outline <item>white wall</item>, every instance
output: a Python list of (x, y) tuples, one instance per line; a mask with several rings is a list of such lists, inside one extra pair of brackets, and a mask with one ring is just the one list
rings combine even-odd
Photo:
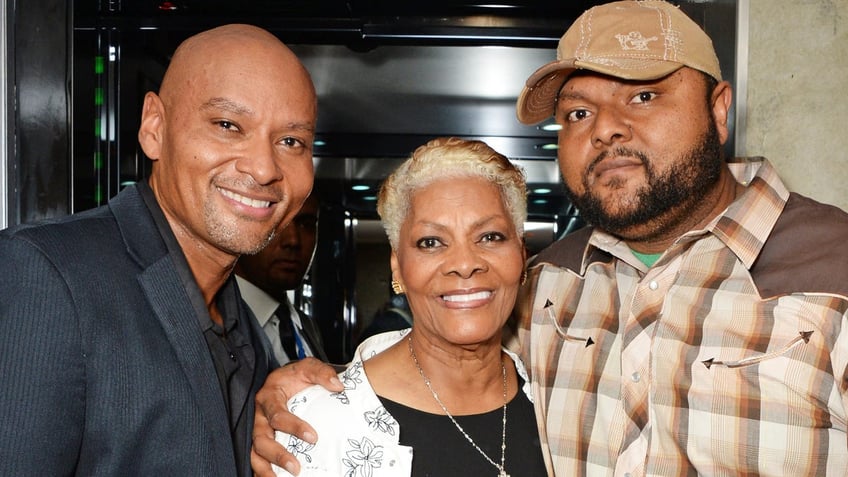
[(737, 144), (738, 151), (745, 155), (762, 155), (771, 160), (790, 189), (824, 202), (831, 203), (848, 210), (848, 97), (848, 0), (749, 0), (749, 45), (747, 99), (747, 125), (744, 144)]

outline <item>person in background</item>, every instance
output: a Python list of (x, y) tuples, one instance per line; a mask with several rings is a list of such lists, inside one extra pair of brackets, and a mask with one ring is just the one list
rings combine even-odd
[[(392, 248), (391, 263), (394, 290), (407, 296), (414, 320), (411, 329), (376, 334), (358, 347), (353, 361), (339, 376), (345, 389), (337, 394), (317, 385), (288, 400), (293, 412), (311, 422), (322, 437), (314, 446), (292, 435), (280, 434), (276, 438), (303, 461), (301, 476), (369, 475), (374, 476), (396, 476), (543, 475), (544, 469), (526, 376), (519, 359), (501, 347), (501, 332), (512, 310), (524, 270), (523, 226), (526, 216), (526, 189), (523, 173), (484, 142), (439, 137), (418, 148), (381, 186), (377, 207)], [(279, 467), (276, 475), (292, 475)]]
[(412, 326), (412, 315), (406, 295), (397, 287), (397, 282), (392, 282), (393, 288), (390, 292), (390, 299), (376, 312), (368, 325), (362, 330), (357, 339), (359, 344), (371, 336), (388, 331), (405, 329)]
[(287, 296), (287, 291), (296, 289), (300, 287), (313, 259), (317, 243), (317, 231), (319, 216), (319, 202), (317, 193), (313, 190), (289, 225), (280, 226), (269, 244), (257, 254), (241, 256), (236, 263), (235, 272), (241, 294), (255, 320), (264, 332), (263, 343), (272, 353), (274, 367), (308, 356), (314, 356), (323, 361), (327, 361), (319, 328), (312, 318), (294, 307)]
[[(531, 74), (517, 104), (517, 118), (529, 125), (554, 117), (560, 125), (558, 161), (568, 194), (589, 226), (564, 237), (530, 261), (530, 278), (516, 305), (517, 334), (507, 339), (528, 363), (548, 475), (681, 476), (685, 475), (844, 476), (848, 459), (848, 213), (789, 191), (766, 158), (723, 158), (732, 96), (731, 86), (723, 80), (711, 40), (692, 20), (669, 2), (645, 0), (612, 2), (590, 9), (580, 16), (560, 40), (556, 59)], [(310, 427), (287, 413), (279, 395), (259, 394), (255, 451), (291, 467), (291, 456), (269, 444), (270, 425), (309, 438), (318, 438)], [(313, 362), (269, 378), (286, 394), (300, 388), (303, 381), (326, 382), (331, 370)], [(252, 459), (259, 476), (269, 475), (260, 458)]]
[(9, 272), (0, 276), (0, 476), (47, 475), (114, 476), (187, 475), (249, 476), (254, 394), (266, 377), (268, 365), (258, 343), (259, 329), (248, 319), (231, 272), (238, 255), (255, 253), (265, 246), (279, 224), (290, 222), (309, 192), (313, 179), (312, 146), (318, 104), (310, 76), (293, 53), (268, 31), (246, 25), (226, 25), (197, 34), (181, 44), (173, 55), (158, 92), (145, 94), (138, 137), (142, 150), (153, 162), (150, 179), (125, 188), (105, 206), (68, 217), (8, 229), (0, 233), (0, 259)]

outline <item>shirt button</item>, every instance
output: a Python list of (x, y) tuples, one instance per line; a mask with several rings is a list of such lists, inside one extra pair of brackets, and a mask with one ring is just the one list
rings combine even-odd
[(234, 353), (230, 352), (229, 354), (229, 358), (233, 361), (236, 361), (237, 359)]
[(638, 372), (634, 372), (631, 374), (631, 378), (634, 383), (638, 383), (640, 381), (641, 377), (640, 373)]
[(632, 477), (632, 474), (628, 472), (629, 473), (625, 473), (624, 476), (625, 477)]
[(649, 284), (649, 288), (652, 290), (657, 290), (659, 286), (657, 282), (655, 281), (651, 281)]

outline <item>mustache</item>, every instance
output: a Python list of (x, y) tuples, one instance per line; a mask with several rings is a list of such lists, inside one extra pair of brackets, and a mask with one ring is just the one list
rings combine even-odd
[(586, 175), (592, 175), (599, 164), (610, 157), (630, 157), (635, 158), (641, 161), (643, 165), (648, 166), (650, 165), (650, 161), (645, 153), (637, 150), (621, 146), (611, 149), (607, 149), (598, 154), (588, 165), (586, 171)]

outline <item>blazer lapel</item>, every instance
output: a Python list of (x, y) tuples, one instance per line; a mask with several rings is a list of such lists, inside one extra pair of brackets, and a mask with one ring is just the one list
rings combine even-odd
[[(138, 280), (155, 315), (175, 352), (185, 376), (193, 391), (195, 401), (201, 407), (218, 462), (214, 468), (221, 469), (222, 475), (236, 475), (228, 413), (221, 392), (215, 368), (193, 307), (149, 209), (138, 190), (131, 186), (109, 202), (129, 251), (143, 269), (138, 276)], [(148, 187), (145, 183), (137, 187)]]
[(139, 281), (158, 320), (172, 346), (199, 405), (203, 409), (210, 435), (215, 436), (216, 456), (230, 456), (229, 461), (233, 464), (228, 412), (222, 397), (217, 375), (209, 351), (208, 346), (200, 330), (195, 312), (184, 290), (180, 279), (168, 257), (164, 258), (149, 267), (139, 275)]

